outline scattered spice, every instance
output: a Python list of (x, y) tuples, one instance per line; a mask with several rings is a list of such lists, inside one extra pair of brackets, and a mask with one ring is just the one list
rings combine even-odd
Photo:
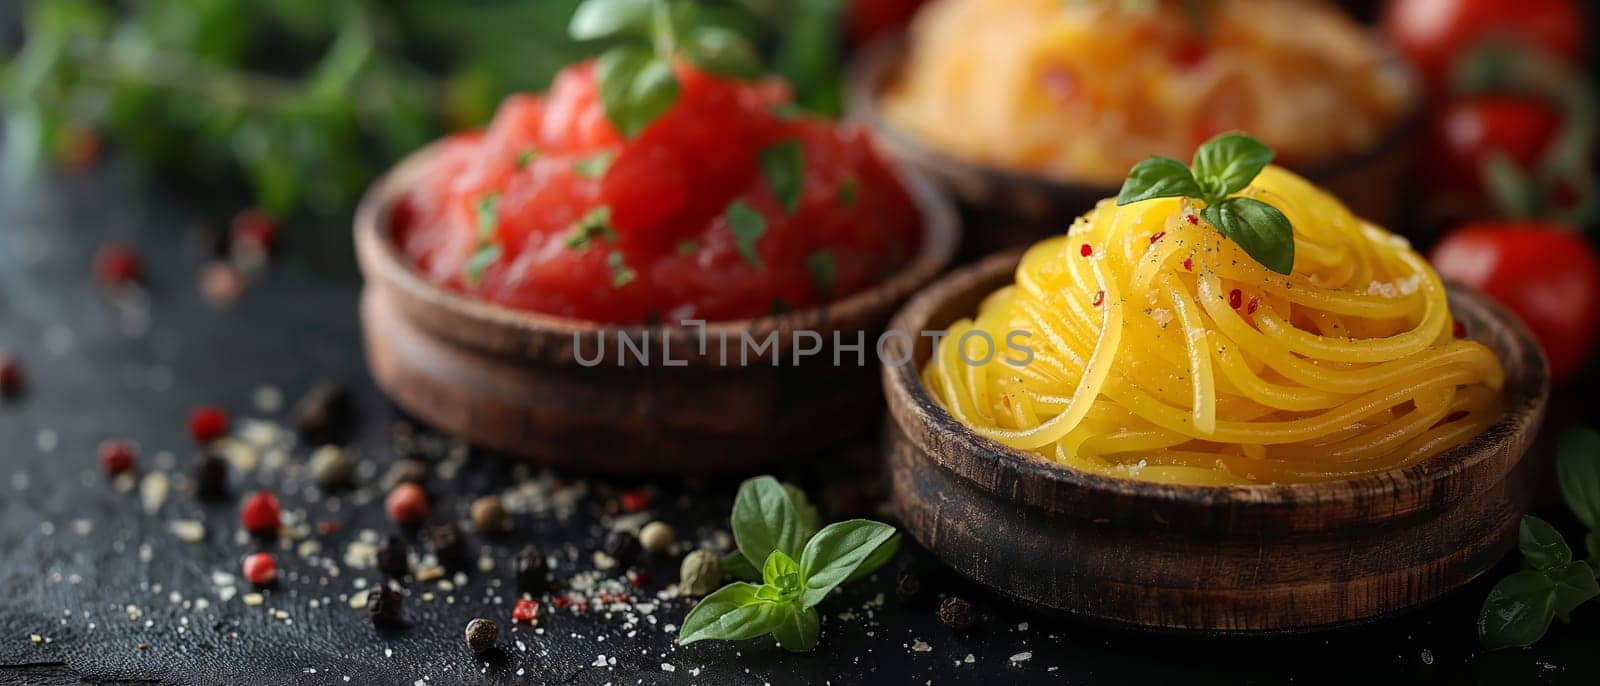
[(296, 406), (295, 417), (296, 430), (303, 439), (312, 443), (323, 443), (343, 439), (355, 417), (354, 401), (348, 390), (342, 386), (329, 381), (321, 381), (314, 385)]
[(218, 407), (208, 405), (193, 409), (189, 417), (188, 426), (191, 437), (197, 443), (203, 445), (208, 444), (225, 435), (229, 428), (229, 418), (225, 411)]
[(427, 518), (429, 511), (428, 497), (421, 487), (414, 483), (406, 482), (395, 486), (388, 495), (385, 501), (385, 508), (390, 518), (398, 523), (406, 525), (418, 525)]
[(264, 211), (257, 208), (248, 208), (237, 213), (231, 223), (230, 232), (233, 245), (239, 250), (262, 255), (269, 254), (276, 245), (278, 236), (278, 226), (273, 217)]
[(196, 495), (200, 498), (206, 500), (221, 500), (226, 498), (228, 493), (227, 483), (228, 477), (228, 469), (226, 463), (215, 455), (204, 453), (197, 462), (194, 471), (194, 479)]
[(475, 654), (483, 654), (493, 649), (498, 639), (499, 631), (497, 624), (491, 620), (482, 618), (477, 618), (472, 620), (467, 624), (465, 632), (465, 639), (468, 646)]
[(312, 453), (309, 464), (313, 478), (322, 488), (330, 490), (347, 486), (352, 483), (355, 470), (355, 463), (348, 451), (338, 445), (323, 445)]
[(1240, 289), (1232, 289), (1229, 294), (1228, 298), (1229, 304), (1232, 309), (1239, 309), (1242, 304), (1242, 293)]
[(604, 552), (622, 566), (631, 566), (637, 561), (642, 551), (642, 546), (637, 536), (628, 531), (612, 531), (607, 536), (604, 543)]
[(958, 597), (951, 596), (944, 599), (938, 607), (938, 617), (943, 625), (955, 631), (965, 631), (971, 628), (976, 621), (976, 610), (970, 602)]
[(414, 484), (420, 487), (425, 485), (428, 474), (428, 467), (426, 463), (413, 458), (405, 458), (394, 463), (386, 473), (382, 483), (384, 487), (391, 490), (407, 483)]
[(1152, 245), (1158, 242), (1165, 237), (1166, 233), (1165, 231), (1158, 231), (1149, 238), (1149, 241)]
[(459, 567), (467, 561), (468, 553), (466, 543), (456, 525), (451, 522), (430, 527), (424, 537), (425, 545), (445, 566), (453, 568)]
[(515, 621), (531, 624), (537, 623), (539, 606), (538, 602), (530, 599), (519, 599), (515, 604), (512, 615)]
[(1182, 263), (1185, 270), (1192, 272), (1193, 270), (1193, 258), (1186, 258)]
[(662, 521), (652, 521), (642, 528), (639, 536), (640, 542), (644, 550), (657, 554), (666, 552), (675, 541), (675, 533), (671, 526)]
[(7, 397), (12, 397), (20, 393), (23, 385), (23, 377), (21, 363), (15, 356), (5, 350), (0, 350), (0, 396)]
[(1260, 296), (1253, 296), (1249, 302), (1247, 308), (1247, 315), (1254, 315), (1257, 311), (1261, 303), (1261, 299)]
[(1095, 308), (1103, 305), (1105, 298), (1105, 290), (1099, 290), (1095, 295), (1092, 303)]
[(623, 512), (638, 512), (648, 508), (651, 500), (649, 493), (643, 489), (632, 489), (621, 493), (619, 497), (619, 504)]
[(510, 519), (499, 497), (494, 495), (485, 495), (474, 500), (470, 508), (470, 514), (474, 527), (478, 532), (486, 534), (499, 534), (510, 530)]
[(410, 571), (409, 562), (409, 549), (407, 545), (400, 537), (391, 534), (383, 538), (377, 546), (375, 557), (378, 569), (392, 578), (402, 578)]
[(548, 585), (549, 570), (543, 552), (531, 545), (522, 549), (515, 558), (515, 571), (518, 584), (523, 591), (537, 592), (545, 589)]
[(245, 578), (252, 584), (258, 587), (267, 586), (276, 580), (276, 564), (274, 559), (270, 554), (262, 552), (250, 555), (244, 560), (243, 571)]
[(252, 533), (260, 535), (275, 532), (281, 524), (281, 506), (276, 496), (265, 490), (255, 492), (246, 500), (241, 509), (241, 520), (245, 528)]
[(132, 445), (125, 441), (119, 440), (108, 440), (102, 442), (98, 447), (98, 458), (102, 468), (108, 476), (115, 476), (129, 471), (134, 467), (135, 455)]
[(108, 242), (101, 245), (94, 260), (94, 272), (97, 279), (103, 286), (114, 288), (122, 287), (137, 282), (142, 276), (141, 262), (138, 253), (131, 246), (114, 242)]
[(921, 595), (922, 587), (920, 578), (912, 569), (908, 568), (900, 571), (897, 577), (896, 588), (896, 594), (902, 601), (909, 602), (917, 599)]
[(199, 292), (208, 305), (220, 310), (229, 308), (237, 302), (246, 288), (246, 281), (242, 273), (231, 264), (217, 259), (203, 268), (199, 277)]
[(1080, 246), (1080, 255), (1083, 257), (1090, 257), (1093, 253), (1093, 248), (1087, 243), (1085, 243)]
[(703, 596), (715, 590), (721, 585), (724, 575), (724, 571), (721, 557), (717, 553), (700, 548), (690, 553), (684, 559), (680, 567), (680, 575), (679, 590), (682, 595), (692, 597)]
[(374, 624), (379, 627), (399, 625), (403, 623), (403, 596), (398, 592), (381, 583), (368, 591), (367, 607)]

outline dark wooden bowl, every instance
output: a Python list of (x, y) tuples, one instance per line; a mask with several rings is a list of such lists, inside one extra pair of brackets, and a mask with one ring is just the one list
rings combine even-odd
[[(919, 376), (932, 348), (927, 338), (917, 339), (910, 365), (884, 368), (883, 381), (890, 409), (885, 448), (896, 511), (909, 533), (953, 568), (992, 589), (1030, 604), (1118, 624), (1175, 631), (1210, 633), (1296, 631), (1375, 619), (1432, 600), (1490, 569), (1514, 545), (1519, 518), (1527, 507), (1533, 460), (1522, 460), (1541, 424), (1549, 386), (1546, 359), (1527, 330), (1511, 315), (1483, 296), (1452, 289), (1451, 307), (1475, 338), (1493, 348), (1505, 366), (1507, 411), (1502, 419), (1470, 442), (1409, 468), (1352, 480), (1311, 484), (1221, 487), (1181, 486), (1097, 476), (1066, 468), (981, 437), (956, 421), (926, 392)], [(984, 295), (1011, 282), (1019, 254), (1013, 251), (953, 273), (912, 299), (891, 324), (892, 331), (938, 330), (975, 312)], [(890, 336), (884, 359), (906, 359), (906, 340)]]
[[(425, 148), (401, 163), (371, 188), (357, 212), (354, 234), (360, 265), (366, 280), (361, 309), (368, 362), (379, 387), (404, 410), (426, 422), (477, 444), (549, 464), (602, 473), (655, 474), (745, 470), (770, 460), (813, 453), (848, 438), (871, 433), (881, 420), (882, 404), (873, 344), (896, 307), (948, 265), (960, 240), (956, 211), (935, 187), (912, 170), (901, 177), (922, 213), (926, 227), (921, 251), (907, 267), (874, 288), (821, 307), (746, 321), (708, 323), (703, 354), (700, 331), (672, 326), (611, 326), (512, 309), (439, 287), (416, 273), (390, 240), (389, 213), (397, 194), (414, 182), (433, 148)], [(758, 343), (775, 331), (782, 365), (752, 353), (747, 367), (738, 360), (742, 333)], [(823, 339), (822, 351), (794, 365), (794, 331), (816, 331)], [(651, 365), (617, 351), (619, 332), (638, 342), (648, 336)], [(835, 331), (848, 346), (860, 331), (866, 342), (863, 364), (852, 351), (843, 351), (843, 365), (833, 365)], [(575, 352), (592, 361), (603, 342), (607, 353), (599, 366), (580, 365)], [(724, 365), (719, 343), (726, 335), (730, 352)]]
[[(1013, 247), (1024, 246), (1061, 233), (1101, 199), (1116, 196), (1120, 188), (1092, 183), (1071, 183), (1041, 173), (1005, 168), (966, 159), (947, 153), (888, 122), (879, 107), (880, 93), (897, 78), (908, 49), (904, 34), (879, 40), (862, 52), (852, 65), (846, 84), (849, 114), (873, 129), (886, 153), (932, 178), (956, 198), (962, 210), (965, 229), (962, 257), (979, 258)], [(1336, 195), (1358, 215), (1386, 227), (1403, 227), (1412, 209), (1407, 202), (1415, 158), (1415, 135), (1423, 113), (1423, 102), (1419, 95), (1400, 123), (1371, 150), (1326, 164), (1297, 168), (1300, 174)], [(1394, 68), (1408, 74), (1412, 71), (1396, 58)]]

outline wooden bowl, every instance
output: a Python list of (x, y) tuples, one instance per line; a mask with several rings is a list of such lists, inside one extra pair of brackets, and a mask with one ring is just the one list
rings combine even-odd
[[(1358, 479), (1314, 484), (1242, 486), (1182, 486), (1104, 477), (1066, 468), (981, 437), (956, 421), (924, 388), (919, 375), (931, 352), (928, 338), (920, 338), (911, 352), (900, 337), (892, 337), (884, 359), (914, 359), (914, 364), (884, 368), (883, 381), (891, 413), (885, 432), (893, 502), (906, 531), (950, 566), (981, 584), (1026, 603), (1117, 624), (1184, 632), (1293, 632), (1369, 620), (1425, 603), (1467, 583), (1496, 564), (1512, 546), (1530, 493), (1533, 460), (1523, 459), (1541, 424), (1549, 386), (1546, 360), (1530, 333), (1513, 316), (1483, 296), (1452, 289), (1450, 306), (1474, 336), (1495, 351), (1505, 366), (1507, 413), (1487, 431), (1465, 444), (1412, 467)], [(914, 298), (891, 322), (892, 331), (938, 330), (975, 312), (982, 297), (1011, 281), (1020, 254), (1013, 251), (953, 273)]]
[[(953, 208), (938, 190), (914, 171), (900, 176), (920, 210), (926, 226), (922, 246), (913, 261), (882, 284), (822, 307), (744, 321), (710, 323), (701, 331), (670, 326), (612, 326), (513, 309), (444, 289), (419, 275), (390, 239), (390, 210), (399, 193), (414, 183), (435, 148), (426, 148), (400, 163), (368, 192), (357, 212), (354, 233), (360, 266), (366, 280), (361, 307), (367, 359), (379, 387), (404, 410), (429, 424), (483, 446), (549, 464), (602, 473), (653, 474), (744, 470), (770, 460), (814, 453), (845, 439), (873, 431), (881, 419), (882, 406), (873, 343), (896, 307), (948, 265), (959, 242), (959, 223)], [(741, 334), (758, 344), (777, 334), (773, 357), (750, 353), (748, 366), (740, 366)], [(649, 364), (618, 351), (619, 334), (648, 343)], [(794, 355), (812, 347), (811, 339), (793, 340), (796, 331), (814, 331), (822, 337), (822, 351), (791, 365)], [(864, 361), (850, 350), (840, 351), (844, 365), (833, 365), (835, 332), (847, 346), (864, 335)], [(599, 365), (586, 367), (578, 358), (593, 361), (602, 344), (607, 352)], [(723, 339), (729, 341), (726, 359), (719, 350)]]
[[(908, 50), (907, 37), (900, 35), (879, 40), (862, 52), (852, 66), (846, 83), (849, 114), (873, 129), (885, 153), (932, 178), (956, 198), (961, 208), (966, 229), (962, 257), (979, 258), (1013, 247), (1025, 246), (1062, 232), (1100, 200), (1118, 195), (1119, 187), (1087, 183), (1072, 183), (1038, 172), (999, 167), (949, 154), (888, 122), (879, 107), (880, 94), (897, 79)], [(1423, 115), (1423, 102), (1419, 95), (1397, 125), (1373, 149), (1326, 164), (1297, 168), (1299, 173), (1345, 202), (1358, 215), (1385, 227), (1407, 226), (1407, 214), (1413, 210), (1407, 201), (1415, 154), (1414, 139)], [(1393, 66), (1415, 83), (1411, 70), (1396, 58)]]

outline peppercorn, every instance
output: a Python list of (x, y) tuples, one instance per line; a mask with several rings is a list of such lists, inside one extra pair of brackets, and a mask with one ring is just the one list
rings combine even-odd
[(369, 613), (375, 625), (381, 627), (388, 625), (400, 625), (403, 621), (403, 596), (398, 592), (381, 583), (369, 591), (367, 605)]
[(325, 489), (334, 489), (349, 485), (353, 479), (355, 468), (354, 462), (347, 450), (335, 445), (324, 445), (312, 453), (309, 465), (314, 480)]
[(514, 621), (532, 624), (536, 623), (538, 618), (538, 610), (539, 606), (538, 602), (530, 599), (519, 599), (515, 604), (514, 609), (512, 614)]
[(265, 534), (275, 532), (281, 524), (281, 507), (276, 497), (268, 491), (257, 491), (246, 500), (241, 509), (241, 520), (245, 528), (252, 533), (259, 534)]
[(271, 555), (263, 552), (250, 555), (243, 562), (243, 572), (247, 580), (252, 584), (259, 587), (271, 584), (276, 579), (276, 566), (275, 561)]
[(522, 549), (515, 559), (515, 571), (518, 584), (522, 590), (536, 593), (547, 589), (549, 572), (543, 552), (531, 545)]
[(232, 220), (230, 230), (232, 242), (237, 249), (264, 255), (270, 253), (277, 241), (278, 230), (277, 223), (271, 215), (258, 208), (248, 208), (236, 214)]
[(630, 532), (617, 530), (609, 533), (604, 542), (604, 552), (623, 566), (631, 566), (638, 560), (642, 547), (638, 537)]
[(207, 454), (202, 454), (194, 469), (195, 492), (198, 497), (205, 500), (217, 500), (226, 499), (228, 492), (227, 484), (228, 478), (228, 471), (226, 463), (221, 459), (213, 455)]
[(499, 497), (492, 495), (488, 495), (477, 498), (470, 507), (470, 515), (475, 529), (481, 533), (490, 534), (504, 533), (510, 529), (510, 520)]
[(427, 464), (419, 460), (408, 458), (395, 462), (385, 474), (382, 483), (385, 488), (393, 489), (403, 484), (409, 483), (424, 486), (428, 475)]
[(190, 414), (188, 426), (192, 439), (197, 443), (203, 445), (208, 444), (220, 438), (228, 432), (229, 420), (225, 411), (215, 406), (203, 406), (194, 409)]
[(671, 547), (675, 539), (675, 533), (671, 526), (661, 521), (654, 521), (642, 527), (639, 538), (642, 546), (646, 551), (658, 554), (664, 552)]
[(402, 483), (394, 488), (386, 498), (385, 507), (389, 516), (398, 523), (406, 525), (418, 525), (425, 520), (429, 512), (429, 504), (426, 494), (421, 487), (413, 483)]
[(141, 279), (142, 271), (139, 255), (132, 247), (117, 242), (108, 242), (100, 246), (94, 260), (94, 274), (103, 286), (114, 288), (125, 286)]
[(447, 567), (456, 567), (466, 561), (467, 555), (467, 546), (456, 525), (449, 523), (429, 527), (424, 536), (426, 547), (439, 559), (440, 563)]
[(0, 350), (0, 397), (11, 397), (20, 393), (23, 385), (23, 375), (20, 361), (14, 356), (4, 350)]
[(244, 275), (230, 263), (218, 260), (208, 265), (200, 273), (199, 286), (200, 294), (207, 304), (218, 310), (231, 308), (242, 295), (247, 285)]
[(722, 560), (718, 554), (708, 550), (700, 549), (689, 553), (684, 559), (680, 567), (680, 575), (679, 590), (682, 595), (692, 597), (709, 594), (721, 585), (724, 575)]
[(623, 512), (637, 512), (645, 509), (649, 506), (651, 498), (649, 492), (643, 489), (635, 489), (622, 492), (619, 496), (619, 505)]
[(482, 618), (475, 618), (467, 624), (465, 632), (465, 640), (470, 649), (476, 654), (483, 654), (495, 648), (499, 633), (498, 625), (491, 620)]
[(388, 535), (380, 541), (376, 551), (376, 561), (378, 569), (393, 578), (403, 578), (409, 571), (409, 550), (407, 544), (396, 535)]
[(896, 594), (902, 601), (909, 602), (915, 600), (921, 593), (922, 588), (920, 578), (909, 568), (900, 571), (897, 577)]
[(133, 469), (135, 458), (133, 447), (125, 441), (117, 440), (108, 440), (101, 443), (98, 448), (98, 457), (102, 467), (108, 476), (114, 476)]
[(975, 609), (971, 603), (958, 597), (951, 596), (946, 598), (940, 603), (937, 613), (940, 620), (943, 625), (955, 631), (965, 631), (973, 626), (977, 618)]
[(300, 437), (309, 442), (318, 443), (338, 440), (346, 434), (355, 415), (353, 398), (346, 388), (328, 381), (323, 381), (316, 384), (298, 403), (295, 413), (295, 424)]

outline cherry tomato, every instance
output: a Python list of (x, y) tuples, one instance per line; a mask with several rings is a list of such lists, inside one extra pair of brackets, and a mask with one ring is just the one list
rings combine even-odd
[(1430, 258), (1442, 277), (1490, 295), (1522, 319), (1542, 345), (1549, 359), (1553, 381), (1558, 383), (1582, 369), (1591, 352), (1600, 322), (1600, 260), (1579, 235), (1562, 225), (1537, 222), (1497, 221), (1471, 224), (1451, 234), (1435, 248)]
[(1509, 42), (1537, 48), (1572, 65), (1578, 61), (1584, 44), (1584, 16), (1574, 0), (1396, 0), (1388, 6), (1383, 18), (1384, 30), (1399, 48), (1416, 63), (1425, 81), (1434, 92), (1443, 92), (1452, 64), (1460, 54), (1485, 41)]
[(849, 3), (846, 19), (846, 28), (851, 44), (859, 46), (867, 43), (879, 36), (899, 29), (909, 22), (916, 12), (926, 0), (854, 0)]
[(1497, 153), (1504, 154), (1521, 169), (1530, 170), (1538, 165), (1562, 126), (1562, 115), (1554, 106), (1535, 98), (1511, 96), (1485, 96), (1449, 103), (1438, 113), (1432, 133), (1433, 163), (1428, 165), (1430, 186), (1437, 192), (1451, 192), (1478, 195), (1484, 190), (1480, 171), (1484, 161)]

